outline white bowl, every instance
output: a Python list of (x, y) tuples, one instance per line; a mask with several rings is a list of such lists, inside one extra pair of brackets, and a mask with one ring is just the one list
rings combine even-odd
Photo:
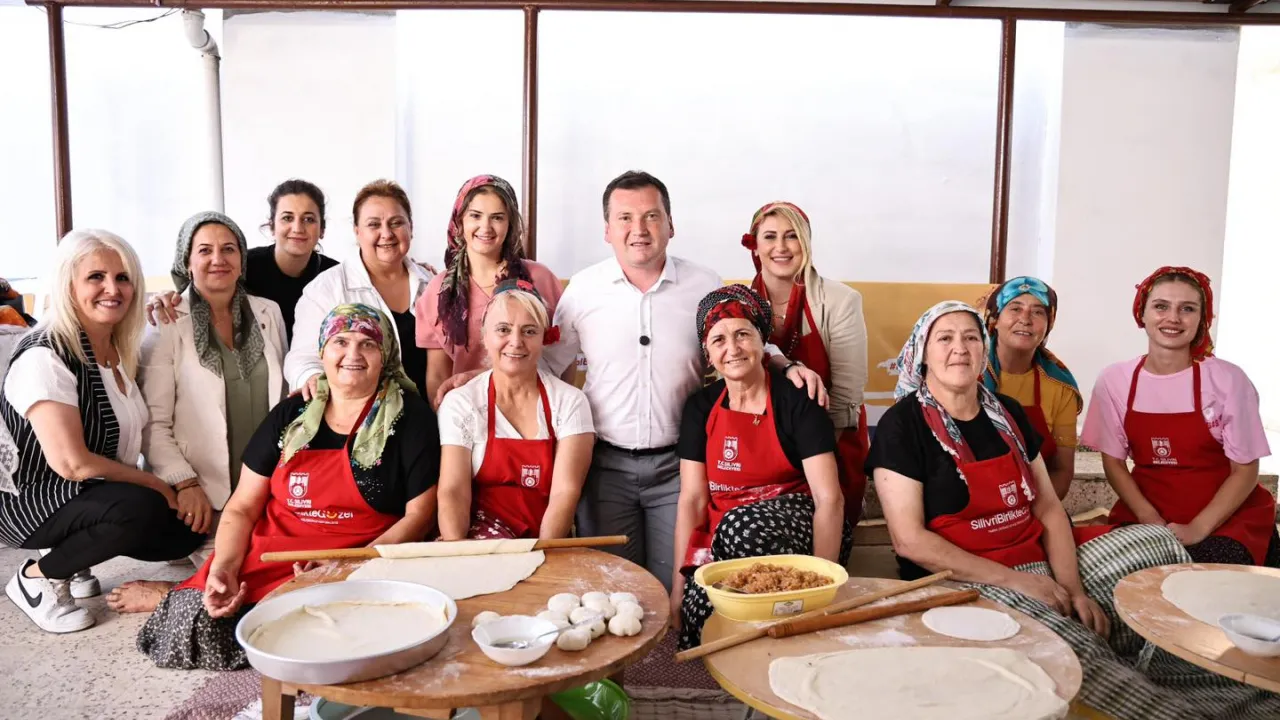
[(502, 648), (494, 647), (494, 643), (516, 640), (526, 640), (557, 630), (556, 625), (549, 621), (534, 616), (505, 616), (499, 620), (487, 623), (473, 629), (472, 637), (484, 654), (494, 661), (507, 666), (523, 666), (539, 660), (547, 653), (558, 636), (548, 635), (541, 638), (532, 646), (521, 649)]
[[(237, 623), (236, 639), (244, 649), (249, 663), (263, 675), (288, 683), (322, 685), (349, 683), (391, 675), (423, 663), (438, 653), (448, 641), (449, 630), (457, 617), (457, 607), (453, 599), (436, 589), (415, 583), (386, 580), (359, 580), (319, 584), (289, 592), (259, 603)], [(447, 621), (431, 636), (382, 653), (336, 660), (318, 661), (279, 656), (261, 651), (248, 643), (248, 639), (257, 628), (281, 617), (304, 605), (317, 605), (334, 602), (361, 601), (419, 602), (443, 610)]]
[(1245, 653), (1260, 657), (1280, 657), (1280, 640), (1272, 641), (1259, 639), (1265, 637), (1280, 637), (1280, 621), (1252, 614), (1228, 614), (1219, 618), (1219, 624), (1230, 641)]

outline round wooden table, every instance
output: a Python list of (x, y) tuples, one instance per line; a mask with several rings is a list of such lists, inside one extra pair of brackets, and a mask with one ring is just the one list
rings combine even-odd
[[(292, 718), (294, 699), (298, 691), (349, 705), (389, 707), (408, 715), (447, 719), (455, 708), (476, 707), (486, 720), (531, 720), (537, 715), (544, 697), (613, 675), (646, 655), (662, 638), (668, 627), (669, 597), (661, 583), (643, 568), (617, 556), (589, 549), (548, 549), (544, 563), (532, 576), (508, 591), (458, 601), (459, 614), (449, 631), (448, 643), (434, 658), (401, 673), (373, 680), (341, 685), (292, 685), (262, 676), (263, 720)], [(632, 637), (602, 636), (581, 652), (566, 652), (554, 647), (539, 661), (524, 667), (506, 667), (487, 658), (471, 638), (471, 619), (483, 609), (506, 615), (533, 614), (545, 608), (548, 598), (559, 592), (583, 593), (593, 590), (633, 592), (646, 612), (640, 634)], [(300, 576), (277, 589), (269, 597), (313, 584), (341, 581), (362, 563), (350, 560), (325, 566)]]
[(1115, 607), (1121, 619), (1138, 634), (1158, 647), (1180, 658), (1218, 674), (1273, 692), (1280, 692), (1280, 658), (1262, 658), (1249, 655), (1235, 647), (1220, 629), (1191, 617), (1164, 598), (1161, 585), (1169, 575), (1182, 571), (1224, 570), (1266, 575), (1280, 579), (1280, 569), (1239, 565), (1190, 563), (1149, 568), (1131, 574), (1120, 581), (1115, 588)]
[[(1002, 611), (1017, 619), (1022, 631), (1007, 640), (995, 642), (975, 642), (956, 639), (934, 633), (923, 624), (920, 613), (894, 617), (782, 639), (763, 638), (704, 657), (704, 662), (711, 675), (725, 690), (749, 706), (771, 717), (786, 720), (814, 720), (816, 716), (779, 698), (769, 686), (769, 665), (773, 659), (853, 649), (895, 646), (943, 646), (1002, 647), (1022, 651), (1055, 681), (1057, 694), (1069, 703), (1077, 695), (1082, 679), (1080, 664), (1070, 646), (1056, 634), (1028, 615), (983, 598), (972, 605)], [(903, 583), (899, 580), (872, 578), (851, 578), (838, 592), (836, 602)], [(749, 624), (729, 620), (716, 612), (704, 625), (701, 642), (706, 643), (736, 632)], [(947, 591), (943, 586), (930, 586), (879, 601), (875, 605), (908, 601)]]

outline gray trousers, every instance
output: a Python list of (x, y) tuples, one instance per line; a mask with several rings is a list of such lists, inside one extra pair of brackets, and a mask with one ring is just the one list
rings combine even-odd
[(597, 443), (576, 514), (577, 535), (582, 536), (609, 535), (627, 535), (629, 541), (623, 546), (600, 548), (625, 558), (648, 569), (670, 592), (673, 569), (675, 524), (680, 487), (679, 459), (675, 451), (647, 456), (634, 456)]

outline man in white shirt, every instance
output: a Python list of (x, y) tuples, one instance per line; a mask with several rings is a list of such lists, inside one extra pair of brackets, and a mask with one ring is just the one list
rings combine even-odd
[[(724, 283), (712, 270), (667, 254), (667, 246), (674, 233), (666, 185), (648, 173), (631, 171), (611, 180), (603, 195), (606, 241), (612, 246), (615, 256), (574, 274), (556, 309), (554, 323), (561, 330), (561, 341), (543, 350), (543, 361), (552, 372), (571, 381), (579, 351), (587, 360), (586, 393), (595, 423), (597, 441), (576, 519), (578, 536), (626, 534), (629, 542), (616, 553), (647, 568), (667, 586), (671, 581), (675, 550), (673, 546), (680, 479), (676, 447), (682, 408), (689, 395), (702, 384), (708, 370), (695, 326), (697, 305), (706, 294)], [(776, 347), (767, 346), (772, 366), (787, 367), (787, 377), (825, 406), (827, 393), (817, 373), (782, 356)]]

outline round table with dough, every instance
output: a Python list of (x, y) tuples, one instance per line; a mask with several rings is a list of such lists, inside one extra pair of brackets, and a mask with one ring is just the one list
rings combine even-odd
[[(1082, 673), (1078, 660), (1068, 644), (1044, 625), (1017, 610), (981, 598), (969, 606), (1001, 611), (1014, 618), (1020, 626), (1019, 632), (1006, 640), (987, 642), (967, 641), (939, 634), (926, 627), (919, 612), (779, 639), (762, 638), (706, 656), (703, 660), (712, 677), (728, 692), (749, 706), (771, 717), (786, 720), (815, 720), (815, 715), (778, 697), (771, 687), (769, 675), (770, 662), (775, 659), (865, 648), (928, 646), (1006, 648), (1022, 652), (1055, 682), (1057, 696), (1070, 703), (1080, 688)], [(838, 592), (835, 603), (881, 590), (904, 581), (875, 578), (851, 578)], [(751, 624), (733, 621), (715, 612), (703, 627), (702, 643), (709, 643), (740, 631)], [(875, 605), (908, 602), (951, 590), (943, 584), (919, 589), (878, 601)], [(1084, 717), (1101, 717), (1074, 705), (1072, 710)]]
[[(1185, 571), (1225, 571), (1280, 579), (1280, 570), (1266, 567), (1224, 564), (1191, 563), (1148, 568), (1132, 574), (1119, 581), (1115, 590), (1115, 607), (1120, 618), (1139, 635), (1158, 647), (1180, 658), (1218, 674), (1273, 692), (1280, 692), (1280, 658), (1265, 658), (1249, 655), (1235, 647), (1220, 628), (1193, 617), (1170, 601), (1163, 591), (1164, 582), (1171, 575)], [(1205, 597), (1211, 600), (1213, 595), (1231, 594), (1218, 583)]]
[[(608, 677), (644, 657), (662, 638), (668, 626), (669, 598), (661, 583), (643, 568), (616, 556), (587, 548), (547, 550), (545, 561), (531, 576), (508, 591), (457, 600), (459, 615), (450, 629), (447, 643), (434, 658), (403, 672), (372, 680), (340, 685), (292, 685), (262, 676), (263, 720), (290, 718), (297, 691), (345, 704), (394, 708), (400, 713), (431, 718), (448, 718), (453, 708), (476, 707), (485, 720), (533, 720), (546, 696)], [(523, 667), (505, 667), (486, 657), (471, 637), (471, 619), (485, 609), (505, 615), (532, 615), (545, 608), (549, 597), (562, 592), (582, 593), (593, 590), (633, 593), (645, 611), (640, 634), (629, 637), (606, 635), (579, 652), (567, 652), (553, 646), (541, 660)], [(268, 598), (313, 584), (342, 581), (362, 563), (342, 560), (298, 576), (272, 593)]]

